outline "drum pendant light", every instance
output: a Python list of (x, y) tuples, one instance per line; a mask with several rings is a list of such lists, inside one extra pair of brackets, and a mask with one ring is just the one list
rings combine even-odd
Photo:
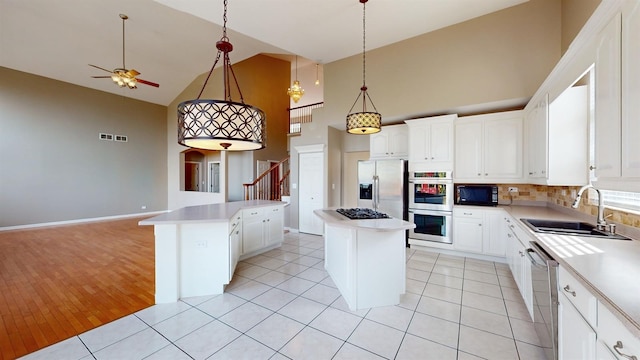
[[(260, 108), (245, 104), (237, 79), (230, 64), (229, 53), (234, 49), (226, 34), (227, 14), (227, 0), (224, 0), (223, 27), (223, 34), (221, 39), (216, 43), (217, 55), (214, 63), (197, 98), (198, 99), (184, 101), (178, 105), (178, 143), (189, 147), (210, 150), (219, 150), (236, 151), (257, 150), (265, 147), (266, 135), (266, 115)], [(210, 77), (222, 54), (223, 62), (224, 88), (225, 96), (224, 100), (216, 100), (200, 99)], [(232, 76), (240, 97), (240, 102), (233, 102), (231, 98), (230, 82)]]

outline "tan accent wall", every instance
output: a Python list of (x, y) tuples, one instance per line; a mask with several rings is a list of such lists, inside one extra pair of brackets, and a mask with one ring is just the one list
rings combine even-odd
[(601, 2), (601, 0), (561, 0), (561, 21), (562, 27), (561, 48), (563, 55), (569, 47), (571, 43), (598, 6)]
[[(479, 104), (509, 101), (524, 105), (539, 87), (560, 58), (560, 2), (556, 0), (531, 0), (529, 2), (384, 47), (367, 51), (366, 58), (366, 81), (370, 95), (385, 124), (417, 116), (432, 115), (454, 112), (461, 107)], [(344, 129), (344, 118), (357, 96), (362, 82), (362, 56), (357, 55), (324, 65), (325, 103), (322, 117), (314, 115), (314, 121), (318, 120)]]

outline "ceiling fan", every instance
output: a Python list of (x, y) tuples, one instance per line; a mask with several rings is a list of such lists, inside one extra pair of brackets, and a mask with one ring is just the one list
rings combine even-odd
[(141, 73), (133, 69), (127, 69), (125, 65), (125, 22), (128, 18), (128, 16), (124, 14), (119, 14), (119, 16), (122, 20), (123, 38), (123, 53), (122, 51), (123, 64), (121, 68), (116, 68), (112, 71), (95, 65), (89, 64), (89, 66), (111, 73), (111, 76), (92, 76), (92, 78), (111, 78), (115, 83), (121, 87), (127, 87), (131, 89), (137, 88), (136, 84), (139, 83), (155, 87), (159, 87), (159, 84), (138, 78), (135, 77)]

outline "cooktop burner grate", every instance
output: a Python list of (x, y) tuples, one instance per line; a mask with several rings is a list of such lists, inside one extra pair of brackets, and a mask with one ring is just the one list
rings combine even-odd
[(336, 212), (351, 219), (377, 219), (390, 218), (388, 215), (368, 208), (351, 208), (347, 209), (339, 208)]

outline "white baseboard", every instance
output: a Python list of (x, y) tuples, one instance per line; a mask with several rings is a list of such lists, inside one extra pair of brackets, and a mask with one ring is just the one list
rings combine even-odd
[(153, 216), (165, 213), (170, 211), (166, 210), (164, 211), (158, 211), (141, 213), (120, 215), (101, 217), (70, 220), (52, 222), (20, 225), (14, 226), (0, 227), (0, 232), (4, 231), (28, 229), (45, 227), (65, 225), (69, 225), (86, 223), (104, 221), (117, 220), (131, 218), (136, 217), (149, 216)]

